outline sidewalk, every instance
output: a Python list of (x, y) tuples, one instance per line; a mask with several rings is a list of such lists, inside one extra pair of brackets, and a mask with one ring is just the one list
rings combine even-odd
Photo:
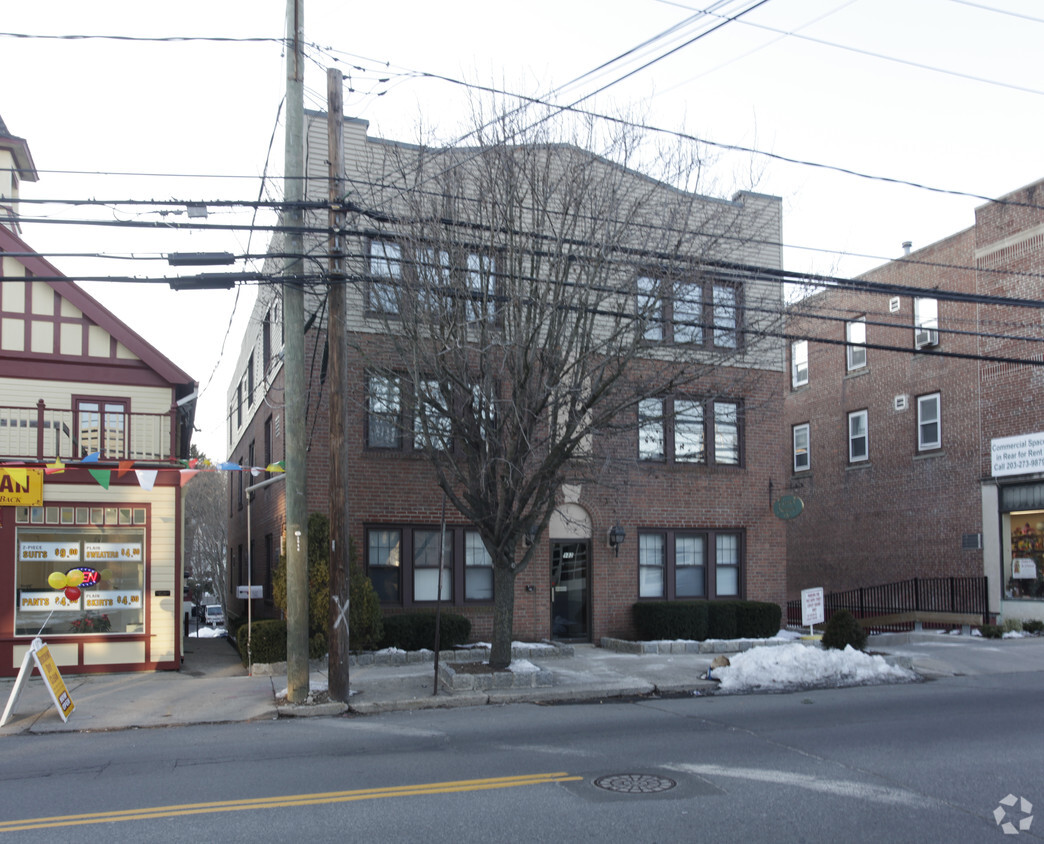
[[(350, 670), (351, 700), (349, 705), (320, 701), (296, 706), (285, 703), (286, 675), (282, 673), (248, 675), (233, 647), (224, 639), (191, 639), (187, 641), (183, 668), (176, 672), (80, 675), (62, 675), (76, 708), (67, 723), (61, 720), (38, 673), (34, 671), (0, 736), (235, 722), (319, 715), (339, 715), (347, 710), (360, 715), (399, 710), (529, 702), (587, 701), (655, 694), (712, 693), (718, 685), (704, 678), (717, 653), (625, 653), (589, 644), (573, 645), (569, 656), (542, 656), (539, 650), (528, 656), (535, 672), (551, 685), (537, 688), (445, 689), (434, 695), (434, 666), (430, 660), (388, 664), (353, 665)], [(1044, 638), (987, 640), (976, 637), (913, 633), (873, 636), (867, 649), (913, 669), (925, 678), (1044, 670)], [(0, 680), (0, 710), (8, 704), (15, 678)], [(312, 688), (326, 689), (325, 665), (313, 666)], [(716, 643), (726, 655), (750, 647), (751, 643)], [(441, 656), (445, 666), (452, 653)]]

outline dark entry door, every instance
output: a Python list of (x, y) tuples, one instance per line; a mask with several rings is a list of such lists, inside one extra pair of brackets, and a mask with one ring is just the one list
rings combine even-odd
[(589, 641), (589, 543), (585, 541), (553, 541), (551, 552), (551, 583), (552, 639)]

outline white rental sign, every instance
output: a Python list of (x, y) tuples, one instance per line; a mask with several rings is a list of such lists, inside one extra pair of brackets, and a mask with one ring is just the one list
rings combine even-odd
[(812, 626), (823, 622), (825, 618), (825, 604), (823, 587), (802, 590), (801, 594), (802, 614), (802, 626)]
[(991, 439), (991, 448), (992, 477), (997, 477), (1044, 472), (1044, 432), (1038, 433)]

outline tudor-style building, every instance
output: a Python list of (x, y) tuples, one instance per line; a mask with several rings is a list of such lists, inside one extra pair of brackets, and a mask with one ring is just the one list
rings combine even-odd
[[(551, 637), (580, 641), (633, 633), (632, 607), (637, 601), (694, 598), (748, 598), (782, 603), (784, 596), (784, 528), (769, 506), (771, 491), (784, 477), (780, 448), (784, 359), (782, 342), (758, 328), (782, 309), (782, 287), (773, 280), (724, 269), (724, 262), (780, 270), (780, 199), (743, 191), (727, 201), (685, 194), (571, 146), (556, 146), (546, 156), (551, 171), (571, 160), (603, 170), (625, 194), (638, 186), (651, 193), (647, 219), (633, 221), (634, 236), (652, 242), (672, 225), (665, 210), (673, 202), (686, 203), (686, 249), (705, 254), (714, 240), (722, 266), (711, 272), (690, 262), (686, 276), (658, 276), (639, 260), (619, 261), (619, 308), (642, 328), (648, 360), (661, 362), (681, 354), (704, 363), (701, 377), (668, 394), (647, 397), (613, 422), (611, 435), (591, 441), (587, 475), (601, 474), (601, 481), (564, 486), (547, 530), (532, 539), (539, 551), (515, 583), (514, 635), (533, 641)], [(494, 312), (509, 296), (498, 287), (498, 262), (507, 265), (507, 248), (495, 233), (483, 248), (470, 236), (437, 248), (406, 239), (390, 217), (397, 212), (394, 181), (416, 165), (417, 147), (368, 136), (365, 120), (344, 120), (348, 196), (374, 210), (348, 242), (347, 335), (336, 339), (349, 348), (348, 491), (349, 533), (387, 613), (435, 607), (441, 496), (426, 448), (432, 432), (423, 432), (412, 392), (387, 361), (400, 275), (439, 264), (447, 279), (467, 274), (470, 287), (462, 294), (492, 327), (512, 317)], [(229, 393), (229, 460), (249, 470), (232, 483), (228, 505), (230, 584), (264, 584), (264, 598), (253, 605), (254, 617), (272, 608), (271, 576), (285, 543), (285, 485), (276, 483), (248, 495), (245, 488), (261, 481), (260, 469), (285, 457), (283, 322), (278, 284), (261, 288)], [(327, 323), (322, 286), (306, 286), (307, 430), (308, 512), (329, 512), (329, 385), (323, 381)], [(442, 604), (471, 618), (473, 638), (489, 640), (492, 622), (493, 572), (478, 531), (448, 508)], [(307, 114), (308, 200), (323, 203), (328, 195), (326, 114)], [(305, 253), (323, 264), (326, 237), (306, 239)], [(314, 212), (307, 225), (325, 226), (325, 211)], [(613, 527), (623, 529), (623, 543), (610, 542)], [(231, 612), (246, 614), (244, 603), (230, 600)], [(465, 163), (480, 153), (458, 151)], [(269, 262), (275, 278), (280, 259)]]
[[(35, 251), (20, 236), (17, 215), (19, 183), (38, 177), (25, 140), (12, 136), (0, 120), (0, 598), (0, 675), (15, 675), (34, 637), (42, 636), (63, 673), (178, 669), (182, 651), (182, 550), (181, 459), (187, 459), (193, 420), (196, 382)], [(53, 585), (72, 576), (81, 583), (73, 590)]]

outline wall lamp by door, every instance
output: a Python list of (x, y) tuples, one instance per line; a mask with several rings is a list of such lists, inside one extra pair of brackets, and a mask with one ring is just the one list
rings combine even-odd
[(616, 556), (619, 554), (619, 548), (625, 538), (626, 534), (623, 528), (618, 525), (615, 525), (609, 529), (608, 536), (608, 546), (613, 549)]

